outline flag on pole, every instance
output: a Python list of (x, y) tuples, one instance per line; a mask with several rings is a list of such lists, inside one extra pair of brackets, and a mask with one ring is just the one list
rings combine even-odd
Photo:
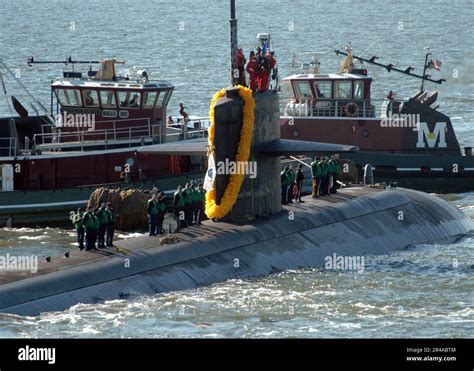
[(430, 69), (434, 69), (438, 71), (440, 71), (440, 70), (442, 63), (442, 62), (438, 60), (433, 60), (432, 58), (428, 64), (427, 68)]
[(203, 185), (203, 187), (206, 191), (210, 191), (214, 187), (214, 183), (216, 175), (216, 168), (215, 164), (214, 155), (215, 154), (211, 153), (208, 158), (208, 169), (207, 169)]

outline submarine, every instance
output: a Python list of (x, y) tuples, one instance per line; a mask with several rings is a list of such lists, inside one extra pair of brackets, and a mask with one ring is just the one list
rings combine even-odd
[[(0, 271), (0, 312), (34, 316), (44, 312), (65, 310), (79, 303), (96, 303), (134, 298), (138, 296), (192, 289), (233, 279), (250, 279), (288, 270), (307, 268), (324, 268), (328, 256), (354, 257), (381, 254), (423, 243), (449, 243), (471, 234), (474, 229), (474, 222), (452, 205), (438, 197), (417, 191), (396, 187), (380, 188), (357, 186), (340, 189), (336, 195), (322, 198), (303, 197), (304, 203), (281, 205), (281, 189), (280, 176), (281, 156), (304, 154), (354, 153), (359, 149), (353, 146), (281, 139), (279, 120), (279, 96), (278, 91), (252, 92), (236, 85), (232, 76), (232, 86), (215, 95), (211, 104), (212, 129), (207, 140), (196, 140), (183, 143), (141, 147), (137, 150), (142, 154), (155, 153), (208, 154), (215, 162), (247, 160), (257, 163), (257, 177), (251, 177), (240, 174), (218, 174), (209, 166), (208, 179), (212, 180), (211, 189), (206, 196), (206, 214), (211, 218), (198, 226), (192, 226), (161, 238), (143, 236), (115, 242), (116, 248), (91, 252), (75, 251), (63, 256), (55, 256), (40, 262), (37, 271)], [(235, 67), (236, 31), (235, 6), (231, 6), (231, 66)]]
[[(251, 159), (258, 163), (258, 177), (244, 179), (235, 202), (228, 214), (216, 222), (207, 219), (201, 226), (193, 226), (172, 234), (173, 242), (162, 246), (160, 238), (144, 236), (116, 242), (117, 249), (94, 252), (71, 252), (68, 258), (60, 256), (41, 262), (36, 273), (24, 272), (9, 272), (0, 274), (0, 312), (13, 313), (20, 315), (37, 315), (43, 312), (64, 310), (79, 303), (95, 303), (179, 290), (185, 290), (229, 280), (259, 277), (286, 270), (312, 267), (323, 268), (327, 257), (336, 255), (346, 257), (384, 254), (416, 244), (439, 242), (451, 242), (471, 233), (474, 229), (474, 223), (456, 208), (440, 198), (418, 191), (400, 188), (349, 187), (338, 191), (336, 196), (321, 198), (303, 197), (305, 203), (282, 206), (280, 200), (280, 153), (291, 150), (297, 153), (355, 151), (354, 147), (328, 144), (306, 143), (279, 140), (279, 125), (278, 93), (269, 91), (255, 95), (255, 113)], [(215, 107), (215, 134), (216, 162), (231, 153), (241, 124), (242, 101), (233, 88), (226, 91), (226, 96), (219, 99)], [(206, 143), (197, 141), (183, 149), (170, 144), (168, 150), (160, 145), (159, 151), (185, 150), (189, 153), (202, 153)], [(216, 175), (215, 186), (220, 187), (216, 193), (217, 203), (224, 196), (229, 180), (225, 175)], [(155, 150), (150, 146), (141, 148), (142, 152)]]

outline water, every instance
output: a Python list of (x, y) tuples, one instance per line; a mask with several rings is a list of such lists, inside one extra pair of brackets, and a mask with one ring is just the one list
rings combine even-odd
[[(366, 257), (364, 273), (346, 273), (328, 272), (320, 269), (292, 271), (253, 280), (233, 280), (194, 290), (90, 305), (80, 304), (60, 313), (47, 313), (34, 318), (0, 314), (0, 337), (350, 337), (472, 337), (474, 332), (474, 240), (472, 236), (450, 245), (418, 245), (386, 256)], [(206, 115), (211, 94), (228, 84), (228, 4), (224, 1), (169, 0), (136, 2), (104, 0), (96, 1), (0, 0), (0, 56), (20, 72), (21, 81), (47, 106), (49, 101), (48, 81), (62, 71), (56, 66), (26, 67), (27, 58), (33, 55), (38, 59), (62, 59), (70, 55), (78, 59), (116, 56), (125, 59), (128, 67), (136, 65), (158, 65), (159, 76), (172, 82), (176, 88), (169, 107), (170, 114), (177, 114), (178, 102), (184, 102), (191, 114)], [(255, 45), (255, 34), (271, 30), (282, 77), (291, 73), (291, 56), (308, 51), (322, 51), (321, 65), (323, 72), (334, 72), (342, 59), (334, 57), (333, 50), (352, 40), (356, 53), (377, 42), (366, 55), (376, 54), (384, 62), (417, 67), (418, 74), (424, 61), (423, 47), (431, 46), (434, 58), (443, 60), (442, 72), (433, 72), (434, 78), (444, 78), (448, 81), (440, 87), (428, 84), (429, 89), (440, 88), (439, 109), (451, 117), (461, 145), (472, 145), (474, 141), (474, 102), (472, 64), (474, 53), (472, 34), (474, 9), (472, 1), (338, 1), (276, 1), (272, 2), (237, 0), (239, 24), (239, 41), (246, 52)], [(74, 249), (74, 231), (61, 229), (24, 229), (0, 230), (0, 251), (4, 253), (49, 255)], [(369, 72), (374, 79), (373, 97), (383, 98), (390, 89), (396, 91), (400, 98), (412, 95), (419, 86), (419, 81), (370, 67)], [(444, 196), (474, 220), (474, 193)], [(5, 100), (0, 96), (0, 115), (9, 115)]]

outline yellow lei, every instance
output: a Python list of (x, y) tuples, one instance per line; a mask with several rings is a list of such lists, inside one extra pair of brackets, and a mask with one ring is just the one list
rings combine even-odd
[[(206, 202), (205, 213), (210, 218), (222, 218), (230, 212), (237, 199), (241, 187), (244, 179), (244, 174), (231, 174), (229, 182), (219, 204), (216, 204), (216, 191), (215, 187), (206, 193)], [(243, 123), (240, 135), (240, 140), (237, 151), (236, 158), (236, 162), (246, 162), (249, 160), (254, 126), (254, 115), (255, 101), (252, 94), (252, 90), (239, 85), (239, 96), (244, 100), (243, 113)], [(208, 141), (210, 150), (214, 148), (215, 127), (214, 112), (215, 105), (218, 99), (225, 96), (225, 88), (214, 95), (211, 102), (209, 115), (211, 124), (208, 130)], [(209, 155), (215, 155), (212, 151)]]

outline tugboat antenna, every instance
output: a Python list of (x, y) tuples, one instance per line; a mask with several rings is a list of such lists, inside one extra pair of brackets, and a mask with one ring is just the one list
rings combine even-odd
[[(352, 58), (357, 60), (363, 63), (364, 62), (385, 68), (389, 72), (394, 71), (408, 75), (417, 78), (422, 79), (422, 83), (421, 90), (423, 91), (424, 84), (423, 86), (424, 81), (428, 81), (433, 82), (437, 84), (441, 84), (447, 80), (441, 79), (436, 80), (432, 79), (425, 73), (428, 66), (427, 60), (430, 53), (427, 53), (425, 60), (425, 65), (423, 75), (412, 73), (413, 67), (409, 67), (404, 70), (402, 69), (396, 68), (394, 64), (384, 64), (374, 61), (379, 58), (377, 56), (373, 56), (369, 59), (363, 58), (359, 56), (352, 55)], [(347, 56), (348, 53), (339, 50), (335, 50), (336, 55), (340, 55), (339, 54)]]

